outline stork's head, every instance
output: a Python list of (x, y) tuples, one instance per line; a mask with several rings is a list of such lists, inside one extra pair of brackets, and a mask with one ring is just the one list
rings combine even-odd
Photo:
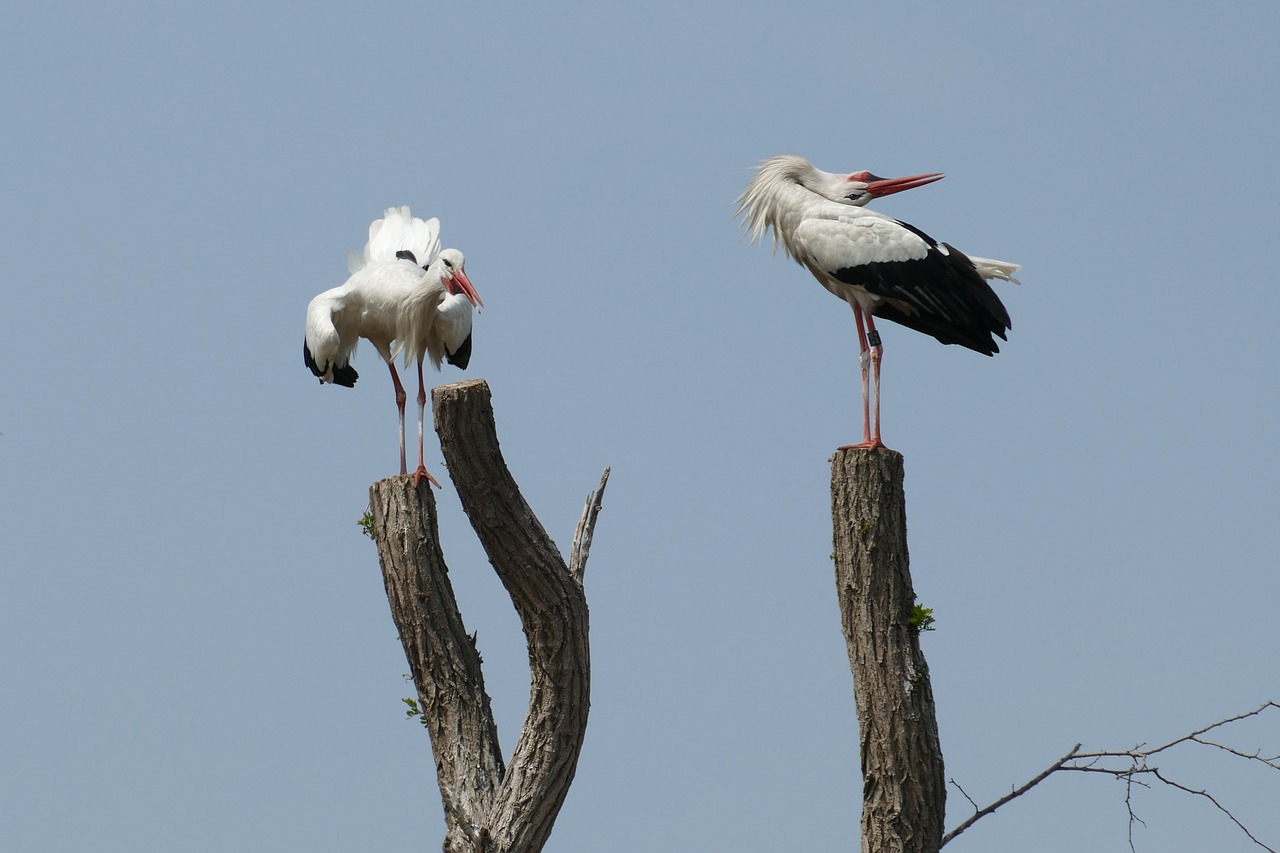
[(828, 178), (825, 189), (816, 190), (833, 201), (856, 206), (863, 206), (873, 199), (931, 183), (944, 177), (944, 173), (926, 173), (894, 178), (883, 178), (866, 171), (860, 171), (845, 175), (830, 175), (823, 173)]
[(433, 265), (438, 267), (441, 281), (448, 292), (452, 295), (462, 293), (474, 307), (482, 307), (483, 303), (466, 274), (464, 268), (464, 258), (463, 253), (455, 249), (449, 248), (442, 251)]

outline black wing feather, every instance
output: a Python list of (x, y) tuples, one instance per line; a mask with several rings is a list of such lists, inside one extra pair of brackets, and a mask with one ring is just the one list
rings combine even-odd
[(446, 359), (448, 363), (461, 369), (465, 369), (468, 365), (472, 350), (472, 336), (470, 332), (464, 341), (455, 352), (451, 353), (446, 351)]
[(921, 237), (929, 246), (927, 257), (917, 260), (870, 263), (836, 270), (833, 277), (844, 283), (860, 287), (884, 300), (871, 309), (872, 314), (934, 337), (944, 344), (957, 344), (990, 356), (999, 350), (993, 336), (1005, 339), (1011, 324), (1006, 308), (966, 255), (948, 244), (939, 244), (922, 231), (906, 223), (899, 224)]
[[(358, 378), (358, 372), (349, 364), (334, 366), (332, 383), (353, 388)], [(322, 384), (325, 369), (317, 364), (304, 337), (304, 362), (314, 375), (320, 378)]]

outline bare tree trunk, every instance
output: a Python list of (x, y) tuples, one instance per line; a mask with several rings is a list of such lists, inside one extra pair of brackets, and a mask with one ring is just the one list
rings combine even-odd
[(422, 718), (429, 729), (446, 822), (445, 852), (477, 851), (471, 837), (481, 823), (475, 819), (488, 814), (505, 771), (497, 732), (483, 678), (480, 655), (465, 630), (439, 545), (435, 502), (431, 487), (424, 479), (416, 488), (411, 476), (396, 476), (373, 483), (370, 490), (371, 507), (387, 596), (417, 691)]
[(588, 637), (588, 613), (580, 567), (575, 577), (521, 494), (505, 464), (497, 438), (489, 388), (482, 379), (433, 388), (433, 409), (449, 473), (474, 529), (519, 614), (527, 638), (532, 684), (526, 719), (489, 820), (496, 836), (494, 850), (536, 853), (543, 847), (572, 781), (586, 729), (590, 692), (590, 663)]
[(434, 388), (433, 405), (448, 469), (469, 519), (520, 616), (528, 642), (531, 676), (530, 704), (510, 763), (505, 769), (474, 640), (466, 635), (438, 545), (434, 497), (426, 482), (415, 488), (410, 477), (394, 477), (374, 483), (371, 490), (374, 529), (391, 609), (410, 665), (424, 719), (430, 734), (446, 821), (445, 853), (538, 853), (546, 843), (574, 776), (587, 722), (590, 678), (588, 611), (581, 579), (608, 470), (585, 506), (571, 562), (568, 566), (520, 493), (505, 464), (498, 443), (487, 383), (477, 380)]
[(842, 619), (854, 681), (863, 781), (861, 853), (935, 853), (940, 847), (945, 819), (945, 777), (928, 668), (919, 645), (919, 628), (911, 622), (915, 598), (908, 566), (902, 455), (887, 449), (841, 448), (832, 459), (832, 500), (835, 572)]

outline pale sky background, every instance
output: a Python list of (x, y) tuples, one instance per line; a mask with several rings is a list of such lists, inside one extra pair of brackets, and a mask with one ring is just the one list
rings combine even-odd
[[(357, 528), (371, 482), (397, 471), (392, 388), (372, 347), (357, 353), (357, 388), (320, 387), (301, 362), (306, 302), (345, 279), (344, 255), (389, 204), (436, 216), (488, 306), (476, 323), (472, 367), (436, 379), (487, 378), (508, 463), (550, 533), (566, 548), (587, 491), (614, 466), (587, 576), (592, 625), (594, 707), (577, 778), (547, 849), (556, 852), (855, 850), (860, 796), (854, 702), (832, 578), (828, 456), (860, 435), (852, 313), (792, 262), (748, 243), (732, 219), (732, 202), (761, 158), (793, 151), (832, 171), (948, 172), (946, 180), (875, 205), (964, 250), (1023, 263), (1022, 286), (1000, 285), (1014, 330), (993, 360), (885, 323), (885, 441), (905, 454), (913, 578), (938, 627), (926, 637), (948, 774), (984, 804), (1034, 775), (1078, 741), (1093, 749), (1156, 742), (1280, 696), (1276, 536), (1280, 487), (1276, 240), (1280, 4), (1259, 3), (721, 3), (542, 4), (14, 2), (0, 22), (4, 282), (0, 426), (0, 847), (10, 851), (331, 851), (437, 849), (444, 829), (426, 735), (399, 702), (412, 694), (371, 543)], [(1061, 775), (967, 831), (947, 851), (1127, 851), (1124, 787), (1102, 776)], [(508, 753), (528, 700), (524, 636), (447, 483), (439, 497), (443, 543), (469, 630), (476, 630)], [(1203, 799), (1156, 788), (1135, 793), (1139, 851), (1257, 850)], [(1166, 761), (1177, 780), (1210, 788), (1270, 845), (1280, 845), (1280, 774), (1216, 755)], [(1238, 732), (1233, 743), (1280, 752), (1280, 715)], [(948, 827), (970, 811), (950, 788)], [(428, 442), (428, 463), (444, 480), (438, 444)]]

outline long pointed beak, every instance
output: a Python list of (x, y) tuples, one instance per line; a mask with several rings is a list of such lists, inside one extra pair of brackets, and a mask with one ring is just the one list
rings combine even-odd
[(463, 270), (460, 269), (453, 273), (452, 281), (464, 294), (474, 307), (482, 307), (483, 303), (476, 290)]
[(879, 197), (918, 187), (945, 178), (945, 173), (923, 173), (915, 175), (893, 178), (880, 178), (876, 176), (868, 176), (872, 179), (867, 183), (867, 192), (874, 197)]

